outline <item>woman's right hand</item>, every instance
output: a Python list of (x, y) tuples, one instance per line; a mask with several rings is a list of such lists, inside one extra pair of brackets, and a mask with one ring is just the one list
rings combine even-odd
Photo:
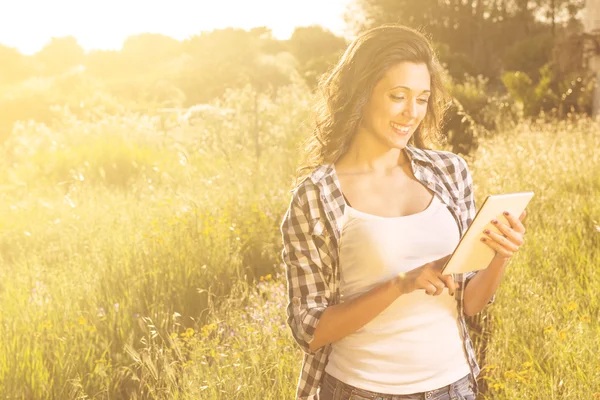
[(442, 258), (423, 265), (408, 272), (400, 274), (395, 278), (395, 282), (399, 288), (401, 294), (407, 294), (419, 289), (423, 289), (429, 295), (440, 295), (447, 286), (449, 294), (453, 296), (458, 286), (455, 282), (452, 275), (442, 275), (441, 270), (450, 256), (449, 255)]

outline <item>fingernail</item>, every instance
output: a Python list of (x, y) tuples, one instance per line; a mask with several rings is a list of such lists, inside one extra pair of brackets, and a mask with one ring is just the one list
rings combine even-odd
[(499, 222), (497, 220), (493, 220), (491, 221), (493, 224), (497, 224)]
[(504, 211), (503, 213), (506, 217), (507, 215), (508, 217), (509, 213), (508, 211)]
[(489, 229), (485, 229), (484, 232), (484, 233), (489, 234), (490, 233)]
[(480, 240), (483, 242), (485, 242), (485, 238), (483, 236)]

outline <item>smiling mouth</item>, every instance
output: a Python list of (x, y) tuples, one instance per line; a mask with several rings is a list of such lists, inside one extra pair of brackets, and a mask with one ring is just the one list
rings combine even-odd
[(408, 134), (412, 126), (413, 125), (402, 125), (394, 122), (390, 122), (390, 124), (394, 130), (401, 134)]

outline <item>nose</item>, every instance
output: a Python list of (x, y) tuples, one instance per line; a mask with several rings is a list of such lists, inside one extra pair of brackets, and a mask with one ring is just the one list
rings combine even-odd
[(403, 114), (408, 117), (413, 118), (417, 117), (417, 104), (415, 100), (411, 100), (413, 101), (409, 101), (405, 102), (405, 106), (403, 110)]

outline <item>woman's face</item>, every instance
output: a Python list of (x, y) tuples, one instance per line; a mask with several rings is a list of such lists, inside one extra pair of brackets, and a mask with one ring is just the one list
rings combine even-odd
[(388, 146), (394, 148), (404, 148), (415, 131), (426, 115), (430, 93), (430, 75), (426, 65), (407, 62), (402, 62), (390, 68), (376, 85), (370, 98), (364, 109), (361, 125), (361, 129), (374, 136)]

